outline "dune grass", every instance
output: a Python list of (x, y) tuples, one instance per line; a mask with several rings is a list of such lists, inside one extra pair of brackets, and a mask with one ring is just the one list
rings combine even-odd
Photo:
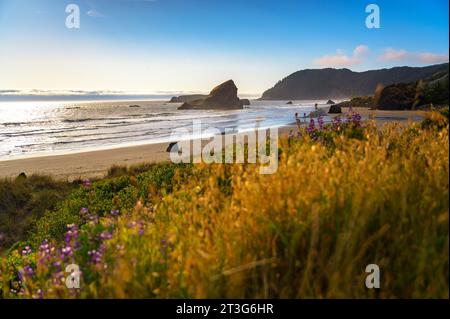
[[(281, 140), (278, 173), (271, 175), (260, 175), (258, 166), (252, 164), (240, 165), (178, 165), (166, 163), (145, 167), (145, 172), (113, 168), (110, 178), (81, 187), (68, 196), (59, 206), (40, 219), (32, 236), (26, 241), (17, 244), (1, 262), (0, 287), (2, 296), (8, 298), (340, 298), (449, 298), (449, 220), (449, 144), (448, 119), (434, 112), (426, 124), (409, 124), (406, 128), (391, 124), (380, 130), (370, 123), (362, 125), (354, 118), (318, 129), (312, 126), (300, 131), (298, 137)], [(82, 271), (81, 289), (67, 289), (64, 284), (65, 265), (77, 263)], [(381, 268), (381, 288), (370, 290), (365, 287), (366, 265), (374, 263)]]
[(57, 203), (61, 201), (73, 190), (78, 187), (79, 182), (69, 183), (55, 180), (48, 176), (40, 176), (35, 175), (28, 177), (18, 177), (14, 179), (6, 179), (0, 180), (0, 252), (10, 247), (13, 243), (25, 239), (34, 228), (35, 223), (44, 215), (47, 210), (52, 210), (56, 207)]

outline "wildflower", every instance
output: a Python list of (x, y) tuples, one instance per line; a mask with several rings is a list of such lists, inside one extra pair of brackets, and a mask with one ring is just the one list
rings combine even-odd
[(51, 244), (49, 242), (46, 238), (41, 244), (39, 247), (39, 261), (41, 264), (45, 264), (52, 256), (55, 251), (55, 247)]
[(314, 119), (310, 119), (310, 122), (306, 130), (309, 135), (313, 140), (317, 140), (317, 137), (315, 123)]
[(28, 265), (23, 268), (24, 274), (28, 276), (29, 277), (31, 277), (32, 276), (34, 272), (32, 268), (30, 268), (32, 267)]
[(96, 264), (100, 262), (101, 260), (101, 253), (96, 250), (90, 250), (92, 251), (88, 251), (88, 254), (91, 258), (92, 263)]
[(112, 237), (112, 233), (108, 232), (103, 232), (99, 234), (98, 239), (102, 241), (111, 239)]
[(22, 252), (22, 255), (28, 255), (32, 253), (32, 251), (30, 247), (28, 246), (27, 246), (22, 250), (21, 254)]
[(351, 117), (351, 119), (352, 123), (356, 126), (360, 126), (361, 122), (361, 115), (357, 113), (353, 113)]
[(78, 237), (78, 230), (76, 225), (74, 224), (71, 224), (67, 225), (67, 227), (68, 230), (65, 235), (65, 242), (68, 244), (70, 244), (72, 241), (77, 239)]
[(64, 258), (65, 257), (69, 257), (73, 256), (73, 252), (72, 247), (68, 246), (65, 246), (61, 248), (61, 252)]
[(315, 123), (314, 119), (310, 119), (310, 121), (309, 125), (306, 130), (309, 135), (310, 133), (310, 135), (314, 132), (315, 128)]
[(95, 214), (90, 214), (88, 209), (83, 207), (80, 211), (80, 217), (87, 222), (91, 222), (96, 223), (98, 222), (98, 216)]
[(322, 116), (320, 115), (319, 114), (317, 121), (318, 121), (319, 129), (320, 130), (322, 130), (324, 125), (324, 121)]
[(110, 215), (115, 217), (119, 215), (120, 214), (119, 210), (111, 210), (110, 213)]
[(335, 130), (340, 128), (341, 124), (342, 124), (341, 119), (338, 115), (337, 117), (333, 118), (332, 125)]
[(84, 215), (88, 213), (88, 209), (84, 207), (82, 209), (81, 207), (80, 214), (83, 215)]
[(91, 258), (91, 262), (96, 265), (100, 263), (102, 259), (104, 253), (106, 249), (105, 245), (103, 244), (101, 244), (97, 250), (93, 249), (95, 250), (88, 251), (88, 256), (92, 257)]
[(92, 182), (88, 179), (85, 179), (83, 182), (83, 186), (88, 189), (92, 186)]

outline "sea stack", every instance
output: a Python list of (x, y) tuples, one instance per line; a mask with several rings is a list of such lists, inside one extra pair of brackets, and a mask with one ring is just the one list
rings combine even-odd
[(195, 100), (194, 101), (186, 102), (177, 109), (181, 110), (185, 110), (196, 109), (200, 110), (223, 109), (243, 109), (244, 102), (238, 98), (237, 93), (238, 90), (233, 80), (229, 80), (214, 88), (206, 97)]

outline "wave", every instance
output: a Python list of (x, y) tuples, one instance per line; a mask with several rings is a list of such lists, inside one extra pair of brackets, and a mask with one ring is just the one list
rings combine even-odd
[(6, 127), (11, 126), (19, 126), (27, 124), (26, 122), (9, 122), (5, 123), (0, 123), (2, 125)]
[(61, 122), (68, 123), (75, 123), (91, 121), (100, 120), (98, 119), (89, 118), (85, 118), (83, 119), (65, 119)]

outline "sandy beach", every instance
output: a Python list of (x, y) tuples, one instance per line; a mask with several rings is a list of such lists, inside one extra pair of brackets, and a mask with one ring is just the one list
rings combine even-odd
[[(158, 162), (170, 160), (169, 154), (166, 150), (170, 143), (156, 143), (137, 146), (124, 147), (105, 150), (100, 150), (61, 155), (57, 155), (34, 157), (10, 160), (0, 161), (0, 177), (14, 177), (23, 172), (29, 175), (33, 174), (50, 175), (56, 178), (69, 181), (81, 178), (103, 178), (112, 165), (127, 166), (145, 163)], [(420, 121), (424, 116), (424, 112), (416, 111), (389, 111), (371, 110), (364, 108), (356, 108), (353, 110), (366, 118), (372, 118), (380, 125), (389, 122), (407, 123), (409, 121)], [(283, 127), (279, 129), (280, 136), (287, 134), (290, 130), (295, 129), (295, 125)], [(342, 115), (348, 114), (349, 109), (344, 109)]]

